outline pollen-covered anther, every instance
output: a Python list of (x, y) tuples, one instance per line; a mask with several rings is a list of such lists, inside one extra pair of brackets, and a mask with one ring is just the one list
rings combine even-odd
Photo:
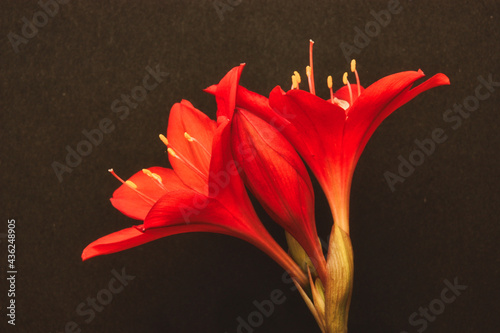
[(301, 77), (299, 73), (297, 72), (299, 71), (294, 71), (294, 76), (295, 76), (297, 80), (297, 84), (298, 82), (300, 85), (301, 81)]
[(156, 184), (162, 189), (166, 190), (162, 182), (162, 180), (161, 176), (155, 173), (152, 173), (150, 170), (146, 169), (142, 169), (142, 172), (152, 179), (154, 182)]
[(334, 102), (333, 85), (333, 81), (332, 76), (328, 76), (327, 79), (327, 85), (329, 89), (330, 93), (330, 99), (333, 104)]
[(291, 76), (292, 84), (291, 89), (294, 90), (292, 89), (297, 89), (299, 88), (298, 83), (297, 77), (294, 75)]
[(173, 149), (169, 147), (170, 148), (167, 148), (168, 155), (169, 153), (171, 156), (175, 158), (180, 159), (180, 158)]
[(135, 183), (129, 180), (128, 180), (124, 183), (133, 189), (137, 189), (138, 187)]
[(150, 177), (151, 178), (161, 183), (162, 181), (162, 180), (161, 176), (155, 173), (152, 173), (150, 170), (146, 169), (142, 169), (143, 173)]
[(186, 132), (184, 132), (184, 136), (187, 141), (192, 142), (195, 140)]
[(167, 146), (169, 145), (169, 141), (168, 140), (163, 134), (159, 134), (159, 137), (162, 142)]

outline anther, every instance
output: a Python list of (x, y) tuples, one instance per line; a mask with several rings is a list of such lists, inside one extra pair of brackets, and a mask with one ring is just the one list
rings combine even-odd
[(327, 84), (330, 91), (330, 98), (332, 103), (334, 103), (333, 86), (333, 81), (332, 76), (328, 76), (327, 79)]
[(135, 189), (133, 190), (137, 189), (138, 186), (133, 182), (129, 180), (128, 180), (124, 183), (133, 189)]
[(159, 137), (162, 142), (167, 146), (169, 145), (169, 141), (168, 140), (163, 134), (159, 134)]
[(296, 71), (294, 71), (294, 75), (297, 79), (297, 83), (301, 84), (299, 83), (301, 83), (301, 78), (300, 74)]
[(172, 148), (168, 147), (170, 148), (167, 148), (167, 152), (172, 156), (175, 158), (181, 159), (179, 157)]
[(186, 132), (184, 132), (184, 136), (187, 141), (192, 142), (194, 141), (192, 137)]
[(162, 182), (162, 178), (158, 174), (154, 173), (147, 169), (142, 169), (143, 173), (145, 174), (152, 179), (153, 179), (158, 186), (163, 189), (166, 190)]
[(294, 89), (298, 89), (298, 81), (296, 76), (294, 75), (291, 76), (292, 81), (292, 85), (291, 89), (293, 90)]

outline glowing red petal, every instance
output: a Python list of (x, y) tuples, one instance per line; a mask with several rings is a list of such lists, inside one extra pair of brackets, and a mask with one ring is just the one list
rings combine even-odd
[(293, 147), (276, 129), (266, 122), (248, 111), (238, 109), (233, 115), (231, 142), (235, 158), (243, 170), (242, 175), (246, 179), (246, 183), (269, 214), (299, 242), (313, 260), (323, 278), (326, 278), (325, 262), (316, 230), (314, 211), (314, 194), (311, 182), (305, 166)]
[(442, 74), (438, 74), (417, 87), (410, 89), (414, 82), (424, 76), (423, 71), (413, 72), (409, 71), (393, 74), (382, 79), (369, 86), (348, 111), (348, 119), (345, 126), (344, 151), (344, 156), (345, 162), (349, 164), (353, 169), (369, 139), (376, 129), (384, 119), (398, 108), (415, 97), (419, 94), (431, 88), (441, 85), (449, 84), (448, 78)]
[(83, 251), (82, 256), (82, 260), (86, 260), (96, 256), (114, 253), (128, 249), (165, 237), (182, 233), (203, 231), (214, 232), (220, 232), (222, 228), (206, 225), (182, 225), (171, 227), (161, 228), (142, 231), (143, 225), (128, 228), (112, 233), (97, 240), (88, 245)]
[(238, 87), (238, 83), (243, 69), (245, 65), (241, 64), (240, 66), (235, 67), (228, 72), (219, 83), (217, 86), (215, 94), (217, 105), (217, 122), (219, 123), (224, 118), (228, 119), (232, 119), (235, 107), (236, 96)]
[[(171, 145), (179, 154), (201, 172), (197, 172), (184, 161), (169, 155), (169, 160), (176, 173), (188, 186), (201, 192), (207, 192), (207, 179), (201, 175), (208, 176), (210, 161), (210, 155), (212, 148), (212, 141), (217, 123), (206, 116), (206, 115), (194, 107), (190, 102), (184, 100), (180, 103), (176, 103), (171, 109), (167, 131), (167, 139)], [(200, 143), (188, 141), (185, 136), (186, 131), (191, 136)]]
[(292, 143), (309, 165), (320, 182), (323, 186), (331, 176), (332, 168), (333, 165), (341, 162), (341, 154), (343, 130), (345, 119), (345, 113), (343, 109), (307, 92), (299, 90), (292, 90), (285, 93), (278, 86), (271, 92), (269, 102), (271, 107), (280, 115), (291, 123), (291, 126), (287, 126), (283, 129), (283, 133), (288, 140)]

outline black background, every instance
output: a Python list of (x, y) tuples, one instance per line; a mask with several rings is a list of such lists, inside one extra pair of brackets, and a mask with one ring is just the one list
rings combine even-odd
[[(304, 76), (308, 58), (308, 41), (311, 37), (315, 43), (315, 65), (317, 93), (327, 98), (326, 76), (332, 74), (335, 86), (340, 88), (342, 73), (350, 68), (339, 43), (352, 43), (357, 31), (374, 19), (370, 12), (386, 9), (390, 1), (221, 1), (231, 8), (219, 16), (212, 1), (70, 1), (15, 53), (7, 35), (11, 32), (21, 35), (22, 17), (30, 19), (40, 8), (35, 2), (1, 1), (1, 99), (2, 233), (6, 233), (8, 218), (17, 218), (17, 314), (15, 327), (9, 326), (7, 332), (63, 332), (67, 322), (75, 321), (83, 332), (236, 332), (238, 316), (245, 318), (256, 308), (251, 302), (266, 300), (274, 289), (282, 290), (286, 299), (254, 332), (319, 332), (301, 297), (282, 280), (282, 269), (260, 251), (239, 240), (215, 234), (189, 234), (170, 237), (128, 251), (80, 262), (82, 248), (97, 238), (136, 223), (113, 208), (108, 200), (119, 183), (106, 172), (111, 166), (125, 179), (145, 166), (168, 166), (164, 146), (156, 136), (166, 130), (169, 108), (183, 98), (213, 117), (216, 102), (201, 89), (218, 82), (230, 68), (246, 61), (241, 84), (266, 96), (276, 84), (289, 89), (291, 73), (298, 69)], [(421, 68), (428, 76), (441, 72), (449, 76), (453, 85), (430, 90), (399, 110), (382, 124), (367, 146), (355, 172), (351, 200), (351, 235), (355, 253), (355, 279), (349, 326), (351, 332), (416, 332), (418, 327), (407, 322), (411, 314), (440, 296), (446, 278), (469, 287), (430, 324), (425, 332), (496, 332), (498, 327), (499, 278), (498, 227), (499, 184), (499, 87), (455, 130), (442, 118), (445, 111), (474, 93), (480, 75), (500, 81), (499, 54), (499, 1), (401, 0), (402, 9), (356, 56), (361, 81), (365, 86), (388, 74)], [(435, 128), (442, 128), (448, 138), (392, 193), (384, 177), (384, 171), (397, 172), (399, 155), (407, 158), (416, 147), (414, 140), (428, 139)], [(51, 165), (55, 160), (64, 163), (67, 145), (74, 147), (85, 138), (81, 131), (95, 129), (103, 118), (112, 119), (115, 129), (59, 183)], [(170, 75), (122, 120), (110, 108), (113, 101), (142, 83), (147, 66), (157, 66)], [(114, 268), (136, 277), (88, 324), (75, 307), (108, 286)], [(324, 197), (317, 191), (317, 223), (322, 237), (326, 237), (332, 222)], [(1, 239), (1, 325), (7, 326), (5, 281), (6, 243)], [(274, 235), (284, 245), (282, 231), (262, 215)]]

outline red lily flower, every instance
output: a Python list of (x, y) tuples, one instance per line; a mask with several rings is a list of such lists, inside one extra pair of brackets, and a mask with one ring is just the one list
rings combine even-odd
[(138, 172), (126, 181), (121, 180), (123, 184), (115, 192), (110, 202), (127, 216), (144, 221), (143, 225), (135, 226), (116, 232), (101, 238), (87, 246), (82, 255), (83, 260), (99, 255), (117, 252), (155, 240), (159, 238), (186, 232), (213, 232), (237, 237), (251, 243), (266, 253), (303, 284), (307, 282), (305, 275), (296, 264), (276, 242), (261, 223), (252, 206), (232, 157), (230, 147), (227, 143), (230, 128), (227, 121), (218, 125), (186, 101), (174, 105), (171, 110), (167, 132), (167, 138), (160, 136), (168, 148), (169, 158), (174, 170), (155, 167)]
[[(422, 70), (397, 73), (381, 79), (365, 89), (361, 87), (354, 62), (351, 70), (356, 74), (357, 84), (352, 86), (347, 80), (347, 72), (344, 76), (346, 86), (340, 89), (327, 100), (324, 100), (314, 94), (314, 79), (312, 65), (312, 45), (311, 48), (311, 66), (307, 69), (310, 93), (299, 89), (300, 77), (297, 72), (293, 77), (292, 89), (285, 93), (278, 85), (270, 94), (269, 99), (239, 86), (236, 90), (236, 106), (254, 113), (280, 130), (301, 155), (317, 178), (326, 195), (333, 213), (334, 221), (349, 235), (348, 215), (351, 181), (356, 164), (370, 137), (383, 120), (398, 108), (426, 90), (437, 86), (449, 84), (449, 79), (443, 74), (437, 74), (416, 87), (412, 87), (415, 82), (424, 76)], [(218, 86), (211, 86), (205, 90), (215, 95)], [(331, 78), (329, 78), (329, 85), (331, 90)]]
[(326, 261), (322, 251), (316, 229), (314, 210), (314, 195), (309, 175), (301, 159), (291, 144), (281, 135), (277, 129), (255, 115), (240, 108), (236, 108), (236, 95), (239, 81), (244, 63), (228, 72), (216, 89), (215, 94), (218, 106), (217, 117), (219, 122), (231, 121), (231, 141), (234, 158), (241, 168), (241, 172), (246, 184), (272, 218), (297, 240), (308, 254), (321, 278), (326, 282)]

